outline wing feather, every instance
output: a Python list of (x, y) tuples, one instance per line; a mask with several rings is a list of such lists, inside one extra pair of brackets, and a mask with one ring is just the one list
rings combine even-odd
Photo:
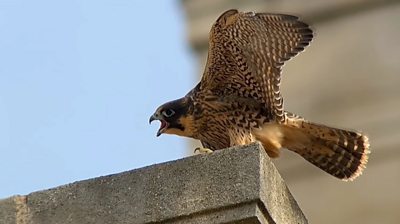
[(204, 94), (220, 96), (234, 96), (252, 98), (260, 101), (267, 109), (269, 117), (281, 123), (285, 121), (285, 115), (283, 107), (283, 99), (280, 91), (281, 75), (281, 68), (285, 62), (299, 53), (308, 45), (312, 39), (313, 35), (312, 31), (306, 23), (302, 22), (295, 16), (279, 14), (259, 13), (246, 13), (235, 10), (229, 10), (222, 14), (214, 24), (210, 32), (208, 57), (206, 66), (198, 91)]

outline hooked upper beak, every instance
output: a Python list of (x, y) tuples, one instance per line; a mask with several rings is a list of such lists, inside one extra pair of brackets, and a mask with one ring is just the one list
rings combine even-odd
[(149, 120), (149, 124), (151, 124), (152, 121), (157, 120), (156, 116), (153, 114), (154, 115), (150, 116)]
[(152, 114), (154, 115), (150, 116), (149, 120), (149, 124), (151, 124), (151, 122), (155, 120), (159, 120), (161, 123), (161, 125), (158, 131), (157, 132), (156, 136), (158, 137), (168, 128), (169, 124), (168, 122), (167, 122), (159, 116), (156, 114)]

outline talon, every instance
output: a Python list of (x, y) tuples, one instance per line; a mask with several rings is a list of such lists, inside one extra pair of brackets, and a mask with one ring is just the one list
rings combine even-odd
[(211, 149), (207, 148), (197, 147), (196, 149), (195, 147), (194, 154), (209, 154), (213, 152)]

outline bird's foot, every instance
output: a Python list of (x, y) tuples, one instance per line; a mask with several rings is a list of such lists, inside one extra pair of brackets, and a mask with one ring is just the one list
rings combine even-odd
[(213, 152), (212, 150), (208, 148), (198, 147), (196, 149), (195, 147), (194, 154), (209, 154)]

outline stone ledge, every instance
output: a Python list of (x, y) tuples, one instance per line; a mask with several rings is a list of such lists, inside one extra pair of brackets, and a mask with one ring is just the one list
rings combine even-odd
[(117, 174), (81, 181), (51, 189), (32, 193), (26, 196), (16, 196), (6, 199), (0, 200), (0, 223), (8, 224), (17, 223), (42, 224), (46, 223), (57, 224), (86, 224), (93, 223), (100, 224), (111, 223), (115, 224), (130, 223), (307, 223), (306, 219), (261, 145), (256, 143), (246, 146), (229, 148), (206, 155), (198, 155)]

